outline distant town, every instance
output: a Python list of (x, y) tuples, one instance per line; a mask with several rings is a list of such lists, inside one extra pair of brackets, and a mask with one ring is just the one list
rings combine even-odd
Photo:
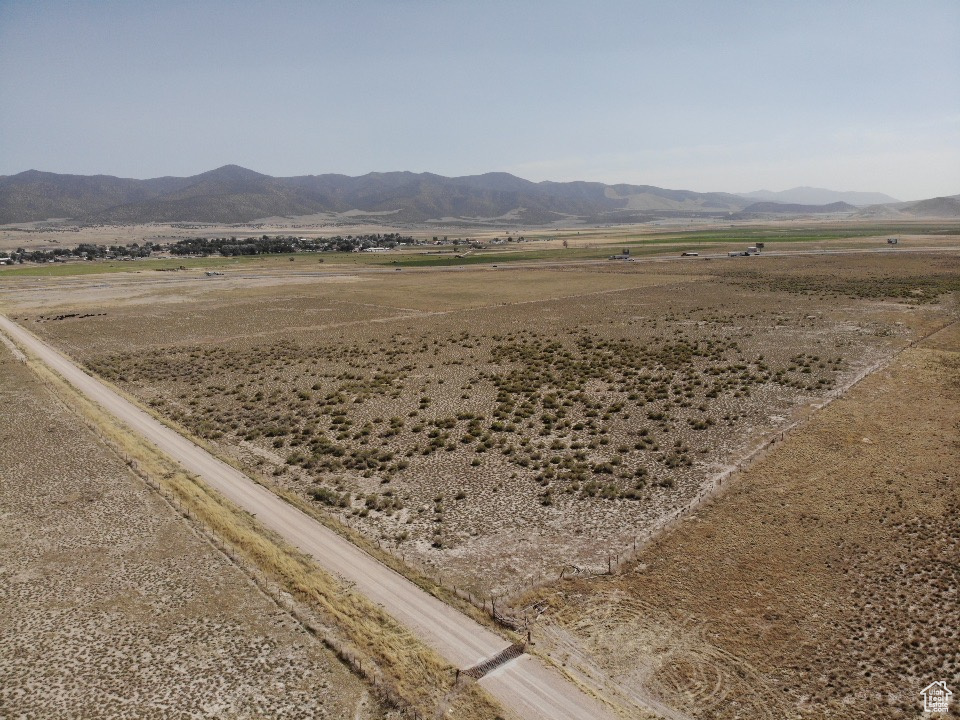
[[(147, 241), (142, 244), (134, 242), (126, 245), (103, 245), (83, 242), (74, 247), (60, 247), (47, 250), (18, 248), (14, 251), (0, 250), (0, 264), (47, 263), (102, 260), (133, 260), (152, 257), (175, 256), (179, 257), (240, 256), (283, 254), (306, 252), (322, 253), (329, 252), (384, 252), (401, 247), (441, 245), (465, 246), (479, 249), (486, 245), (470, 238), (449, 239), (447, 235), (428, 238), (416, 238), (395, 233), (369, 234), (311, 238), (286, 235), (263, 235), (259, 237), (201, 237), (184, 239), (169, 243)], [(524, 236), (489, 239), (486, 244), (497, 245), (525, 241)]]
[[(170, 243), (146, 241), (142, 244), (136, 242), (124, 245), (105, 245), (82, 243), (72, 248), (60, 247), (47, 250), (18, 248), (14, 251), (0, 250), (0, 264), (45, 263), (84, 260), (126, 260), (162, 256), (222, 256), (226, 257), (311, 252), (384, 252), (399, 247), (451, 244), (480, 247), (479, 243), (468, 238), (449, 240), (447, 236), (429, 238), (416, 238), (395, 233), (336, 236), (325, 238), (311, 238), (283, 235), (252, 237), (205, 237), (189, 238)], [(524, 242), (524, 237), (495, 238), (491, 243)]]

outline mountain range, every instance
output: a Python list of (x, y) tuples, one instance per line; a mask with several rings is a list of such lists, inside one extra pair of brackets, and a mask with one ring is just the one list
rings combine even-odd
[[(451, 178), (429, 173), (394, 172), (372, 173), (357, 177), (332, 174), (277, 178), (231, 164), (191, 177), (164, 177), (142, 180), (100, 175), (89, 176), (57, 174), (32, 170), (0, 178), (0, 224), (61, 218), (87, 224), (124, 224), (162, 222), (246, 223), (263, 218), (314, 215), (385, 222), (391, 224), (436, 221), (467, 224), (627, 223), (674, 217), (731, 217), (836, 213), (854, 213), (858, 208), (834, 198), (826, 205), (764, 201), (728, 193), (703, 193), (638, 185), (585, 182), (531, 182), (503, 172)], [(905, 216), (910, 210), (898, 206), (897, 213)]]
[(763, 190), (740, 194), (744, 197), (760, 201), (769, 201), (788, 204), (815, 205), (822, 205), (841, 202), (860, 207), (880, 204), (899, 203), (900, 201), (884, 193), (848, 191), (838, 191), (820, 188), (802, 186), (787, 190), (775, 192)]

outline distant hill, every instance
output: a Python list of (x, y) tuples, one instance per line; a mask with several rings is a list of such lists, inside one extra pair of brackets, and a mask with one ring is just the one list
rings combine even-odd
[[(202, 222), (228, 224), (245, 223), (263, 218), (320, 215), (396, 223), (421, 223), (435, 221), (463, 224), (519, 225), (580, 222), (592, 224), (640, 222), (675, 217), (729, 218), (773, 214), (810, 214), (843, 213), (855, 210), (852, 202), (834, 199), (827, 203), (754, 201), (728, 193), (664, 189), (653, 186), (586, 182), (531, 182), (504, 172), (451, 178), (429, 173), (394, 172), (372, 173), (357, 177), (333, 174), (275, 178), (232, 164), (194, 176), (141, 180), (100, 175), (92, 176), (64, 175), (33, 170), (0, 178), (0, 224), (62, 218), (84, 223)], [(924, 213), (948, 213), (940, 216), (954, 217), (950, 198), (941, 198), (929, 208), (914, 202), (915, 210), (902, 209), (906, 204), (875, 206), (895, 215), (927, 217)], [(863, 201), (871, 193), (833, 193)], [(831, 193), (810, 188), (796, 188), (800, 191)], [(783, 198), (788, 192), (771, 194)]]
[(611, 185), (589, 182), (532, 182), (504, 173), (449, 178), (429, 173), (391, 172), (352, 177), (332, 174), (274, 178), (232, 164), (199, 175), (183, 178), (169, 177), (139, 180), (101, 176), (79, 176), (30, 171), (0, 178), (0, 223), (23, 222), (63, 217), (86, 223), (132, 223), (190, 221), (216, 223), (241, 223), (272, 216), (292, 216), (322, 213), (389, 214), (389, 222), (423, 222), (433, 220), (472, 222), (507, 220), (511, 223), (541, 224), (564, 220), (591, 222), (633, 222), (676, 215), (719, 216), (742, 209), (748, 202), (733, 194), (668, 190), (651, 186)]
[(898, 209), (901, 213), (920, 218), (960, 218), (960, 195), (955, 196), (939, 197), (906, 204)]
[(762, 201), (770, 201), (791, 204), (814, 205), (823, 205), (838, 202), (843, 202), (858, 206), (866, 206), (878, 204), (896, 203), (900, 201), (886, 194), (872, 192), (836, 191), (822, 188), (806, 187), (798, 187), (777, 192), (762, 190), (740, 194), (744, 197)]
[(932, 218), (951, 219), (960, 218), (960, 195), (933, 198), (919, 201), (869, 206), (859, 210), (853, 217), (860, 219), (879, 219), (877, 220)]
[(74, 217), (107, 209), (113, 206), (144, 201), (153, 195), (148, 185), (151, 181), (139, 181), (100, 175), (92, 176), (64, 175), (30, 170), (19, 174), (0, 178), (0, 222), (14, 222), (63, 217)]
[(816, 214), (849, 213), (855, 211), (859, 208), (844, 202), (836, 202), (823, 205), (794, 204), (771, 202), (758, 202), (747, 206), (741, 213), (746, 214), (752, 213), (761, 214)]

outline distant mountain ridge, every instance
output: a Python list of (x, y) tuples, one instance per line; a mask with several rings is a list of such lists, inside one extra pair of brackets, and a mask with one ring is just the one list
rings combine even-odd
[(882, 220), (937, 218), (942, 219), (960, 219), (960, 194), (956, 195), (936, 197), (918, 201), (880, 205), (876, 205), (860, 209), (851, 216), (855, 219)]
[(91, 223), (129, 223), (191, 221), (215, 223), (242, 223), (266, 217), (354, 212), (389, 215), (390, 222), (420, 222), (445, 219), (465, 221), (508, 217), (511, 223), (547, 223), (567, 218), (601, 222), (617, 222), (650, 218), (650, 213), (715, 214), (739, 210), (747, 203), (740, 197), (724, 193), (699, 193), (646, 186), (608, 185), (593, 182), (535, 183), (504, 173), (449, 178), (429, 173), (391, 172), (352, 177), (334, 174), (276, 178), (231, 164), (196, 176), (181, 178), (169, 177), (139, 180), (101, 176), (58, 175), (33, 170), (0, 178), (0, 223), (21, 222), (60, 217)]
[(960, 218), (960, 194), (955, 196), (939, 197), (923, 200), (913, 203), (909, 203), (896, 207), (901, 212), (905, 212), (915, 217)]
[(838, 202), (822, 205), (813, 205), (805, 204), (769, 202), (756, 202), (744, 208), (743, 213), (782, 214), (788, 213), (797, 214), (816, 214), (849, 213), (856, 211), (857, 207), (845, 202)]
[[(531, 182), (504, 172), (451, 178), (429, 173), (396, 172), (372, 173), (357, 177), (331, 174), (275, 178), (232, 164), (191, 177), (164, 177), (142, 180), (100, 175), (88, 176), (57, 174), (32, 170), (0, 178), (0, 224), (68, 217), (72, 222), (125, 224), (159, 222), (245, 223), (267, 217), (329, 214), (333, 219), (349, 212), (349, 216), (394, 223), (420, 223), (433, 221), (503, 225), (546, 224), (555, 222), (614, 223), (639, 222), (672, 217), (732, 217), (756, 203), (741, 196), (720, 192), (706, 193), (627, 184), (608, 185), (597, 182)], [(765, 203), (753, 213), (810, 214), (845, 212), (847, 208)]]
[(789, 204), (812, 205), (823, 205), (842, 202), (859, 207), (880, 204), (898, 203), (900, 201), (886, 194), (873, 192), (843, 191), (837, 191), (821, 188), (802, 186), (778, 192), (763, 190), (739, 194), (743, 197), (763, 201), (769, 201)]

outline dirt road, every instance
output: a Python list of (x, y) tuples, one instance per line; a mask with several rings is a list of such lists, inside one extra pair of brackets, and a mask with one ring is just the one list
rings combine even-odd
[[(354, 584), (355, 589), (380, 606), (455, 666), (465, 669), (503, 651), (510, 643), (427, 593), (329, 529), (160, 422), (85, 372), (62, 354), (0, 314), (0, 330), (71, 383), (78, 390), (238, 506), (254, 514), (259, 522), (294, 546), (311, 555), (322, 568)], [(602, 720), (614, 717), (609, 711), (539, 659), (524, 654), (483, 677), (479, 683), (506, 708), (525, 720)]]

